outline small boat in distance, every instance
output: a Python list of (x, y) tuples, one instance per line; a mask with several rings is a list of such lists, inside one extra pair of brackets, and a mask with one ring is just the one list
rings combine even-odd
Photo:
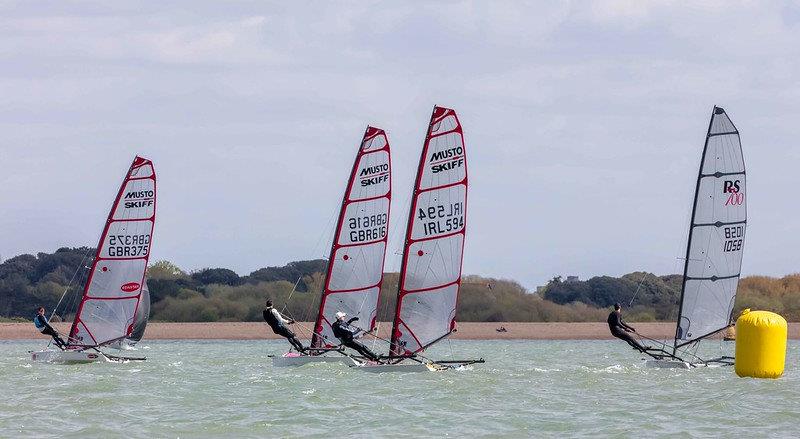
[(360, 143), (342, 201), (335, 232), (329, 256), (324, 288), (321, 295), (310, 346), (305, 353), (288, 352), (282, 356), (273, 356), (273, 366), (297, 366), (310, 363), (327, 362), (339, 362), (349, 359), (331, 330), (337, 312), (344, 312), (351, 317), (359, 317), (355, 326), (367, 333), (375, 329), (379, 296), (381, 286), (388, 235), (391, 194), (391, 167), (390, 146), (386, 134), (382, 129), (368, 126)]
[(645, 352), (653, 358), (645, 362), (648, 367), (669, 368), (689, 368), (694, 366), (721, 365), (733, 365), (733, 357), (725, 356), (709, 359), (702, 358), (689, 349), (696, 346), (700, 341), (731, 327), (733, 310), (740, 274), (747, 218), (745, 169), (739, 133), (723, 108), (715, 106), (712, 112), (697, 180), (685, 259), (684, 272), (676, 331), (671, 347), (666, 345)]
[(132, 335), (137, 322), (145, 281), (145, 275), (151, 249), (156, 207), (156, 175), (151, 161), (137, 156), (131, 165), (120, 187), (106, 222), (84, 286), (82, 297), (67, 340), (67, 347), (63, 350), (49, 347), (41, 351), (31, 352), (33, 362), (70, 363), (86, 363), (104, 360), (116, 361), (141, 360), (145, 358), (120, 357), (104, 353), (100, 348), (124, 340)]
[(372, 372), (442, 370), (483, 362), (483, 359), (434, 361), (422, 356), (425, 350), (456, 331), (456, 310), (461, 282), (461, 275), (466, 223), (467, 189), (468, 184), (466, 157), (462, 128), (454, 110), (437, 106), (433, 109), (421, 155), (415, 182), (406, 232), (395, 313), (391, 336), (389, 356), (381, 358), (379, 362), (357, 361), (353, 364), (361, 370)]

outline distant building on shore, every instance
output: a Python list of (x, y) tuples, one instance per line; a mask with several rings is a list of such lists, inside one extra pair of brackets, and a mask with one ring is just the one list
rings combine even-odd
[(564, 282), (569, 283), (573, 283), (580, 282), (579, 276), (572, 275), (568, 275), (565, 280)]

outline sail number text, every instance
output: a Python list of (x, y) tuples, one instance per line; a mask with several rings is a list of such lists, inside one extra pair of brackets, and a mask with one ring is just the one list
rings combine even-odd
[(457, 203), (443, 204), (430, 206), (426, 208), (418, 208), (417, 218), (422, 222), (423, 228), (423, 232), (425, 236), (443, 234), (460, 230), (464, 227), (464, 202), (455, 202)]
[(348, 223), (350, 241), (356, 243), (383, 239), (386, 236), (388, 216), (385, 212), (378, 214), (349, 218)]
[(150, 241), (150, 234), (132, 235), (114, 235), (112, 234), (108, 236), (108, 246), (107, 251), (109, 257), (137, 257), (146, 255), (148, 253)]
[(744, 234), (744, 227), (740, 225), (738, 226), (724, 227), (724, 232), (725, 240), (723, 248), (724, 252), (730, 252), (737, 251), (741, 250)]

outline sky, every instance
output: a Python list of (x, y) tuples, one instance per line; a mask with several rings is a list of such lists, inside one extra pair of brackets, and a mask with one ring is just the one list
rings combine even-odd
[(644, 2), (632, 0), (541, 2), (221, 2), (196, 0), (181, 2), (0, 2), (0, 258), (73, 246), (95, 246), (122, 177), (136, 153), (153, 160), (158, 176), (159, 202), (151, 261), (167, 259), (187, 270), (226, 266), (243, 275), (261, 267), (327, 256), (336, 216), (356, 149), (367, 123), (386, 129), (392, 149), (393, 196), (387, 271), (398, 271), (411, 188), (432, 106), (455, 108), (463, 126), (470, 176), (464, 273), (514, 279), (532, 289), (556, 275), (615, 276), (640, 270), (662, 274), (681, 273), (695, 181), (712, 106), (723, 106), (740, 131), (748, 175), (748, 227), (742, 274), (783, 275), (800, 271), (799, 187), (800, 71), (800, 6), (795, 2)]

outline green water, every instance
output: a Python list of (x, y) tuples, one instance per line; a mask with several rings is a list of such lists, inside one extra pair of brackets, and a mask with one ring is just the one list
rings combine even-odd
[[(68, 366), (29, 363), (28, 350), (42, 347), (41, 341), (0, 342), (4, 355), (0, 359), (0, 437), (357, 437), (482, 436), (495, 437), (568, 436), (572, 437), (713, 436), (800, 436), (800, 344), (790, 341), (786, 374), (779, 380), (739, 379), (730, 367), (687, 370), (646, 369), (637, 354), (618, 341), (446, 341), (431, 356), (449, 357), (451, 348), (458, 358), (485, 357), (488, 363), (460, 371), (395, 374), (369, 374), (337, 364), (320, 364), (294, 368), (273, 368), (266, 354), (282, 352), (284, 345), (277, 341), (149, 341), (136, 353), (148, 356), (147, 362), (122, 364), (103, 363)], [(703, 347), (711, 354), (731, 353), (731, 343), (709, 342)]]

